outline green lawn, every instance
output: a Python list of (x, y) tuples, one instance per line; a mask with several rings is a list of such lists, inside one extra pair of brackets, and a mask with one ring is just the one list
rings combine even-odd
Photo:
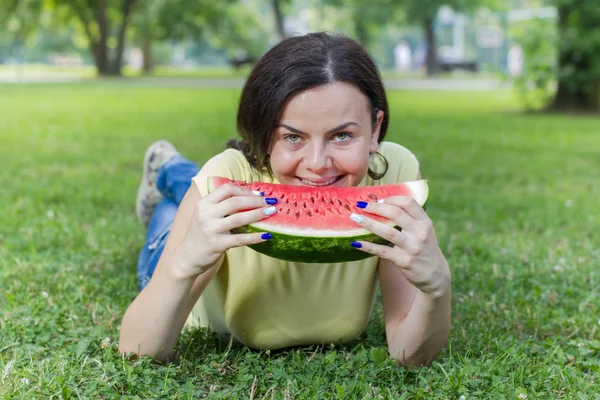
[(600, 123), (596, 117), (522, 115), (510, 92), (444, 93), (390, 92), (392, 122), (389, 137), (412, 149), (420, 157), (422, 174), (430, 180), (431, 194), (428, 210), (453, 272), (453, 327), (448, 344), (434, 366), (410, 371), (395, 367), (386, 357), (381, 306), (377, 305), (372, 321), (361, 339), (344, 347), (329, 345), (261, 353), (224, 342), (203, 331), (187, 331), (178, 342), (178, 359), (169, 365), (156, 365), (144, 360), (129, 362), (117, 353), (120, 318), (136, 294), (135, 262), (145, 235), (133, 212), (144, 147), (158, 138), (168, 138), (190, 158), (201, 162), (222, 148), (226, 138), (233, 136), (238, 90), (168, 89), (121, 85), (80, 85), (0, 86), (0, 382), (0, 398), (172, 398), (321, 398), (500, 399), (598, 398), (600, 390), (600, 271), (599, 267)]

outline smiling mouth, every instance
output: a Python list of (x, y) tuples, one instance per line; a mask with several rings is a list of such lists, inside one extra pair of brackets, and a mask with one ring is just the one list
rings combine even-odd
[(298, 178), (303, 185), (314, 187), (320, 187), (329, 186), (333, 185), (339, 181), (343, 176), (337, 176), (335, 177), (330, 179), (326, 181), (316, 182), (309, 180), (301, 178)]

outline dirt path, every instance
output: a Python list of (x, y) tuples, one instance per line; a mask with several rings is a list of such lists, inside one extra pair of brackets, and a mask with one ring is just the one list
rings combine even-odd
[[(244, 82), (244, 78), (206, 78), (184, 77), (161, 77), (109, 78), (98, 79), (94, 78), (84, 78), (78, 75), (66, 74), (34, 74), (30, 73), (24, 74), (8, 73), (4, 70), (0, 75), (0, 84), (67, 83), (106, 84), (141, 86), (170, 87), (199, 88), (241, 88)], [(385, 87), (391, 90), (421, 90), (454, 91), (483, 91), (510, 88), (510, 83), (492, 79), (466, 78), (457, 79), (445, 78), (428, 79), (420, 78), (408, 78), (404, 79), (384, 80)]]

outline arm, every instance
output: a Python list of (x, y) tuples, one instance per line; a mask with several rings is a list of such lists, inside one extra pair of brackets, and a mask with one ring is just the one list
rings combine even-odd
[(124, 314), (121, 327), (119, 346), (120, 352), (151, 356), (160, 361), (167, 359), (173, 348), (188, 316), (196, 302), (220, 266), (222, 258), (218, 260), (216, 265), (197, 277), (178, 274), (178, 271), (184, 270), (186, 262), (177, 250), (185, 235), (189, 222), (192, 218), (195, 206), (202, 196), (193, 185), (183, 199), (176, 216), (166, 245), (159, 261), (153, 277), (149, 283), (139, 294)]
[[(383, 300), (386, 334), (390, 354), (401, 365), (405, 366), (430, 364), (439, 353), (446, 342), (449, 334), (451, 321), (451, 289), (449, 276), (444, 278), (439, 289), (430, 294), (417, 289), (406, 280), (399, 267), (390, 261), (382, 259), (379, 264), (379, 274)], [(440, 271), (448, 268), (447, 264), (440, 267)]]
[[(274, 208), (266, 203), (265, 199), (256, 195), (249, 190), (231, 185), (224, 185), (203, 197), (194, 184), (186, 194), (178, 210), (166, 245), (151, 281), (137, 297), (126, 311), (121, 326), (120, 351), (140, 355), (147, 355), (162, 361), (170, 355), (190, 311), (221, 265), (225, 252), (229, 249), (264, 242), (268, 237), (263, 238), (261, 233), (230, 234), (231, 230), (268, 217)], [(206, 179), (207, 172), (203, 169), (200, 174)]]
[[(379, 276), (383, 299), (386, 335), (390, 354), (402, 366), (429, 365), (439, 353), (447, 340), (451, 324), (451, 274), (448, 264), (439, 247), (432, 223), (422, 208), (415, 202), (409, 199), (390, 198), (388, 203), (398, 208), (374, 205), (372, 212), (396, 221), (403, 228), (402, 233), (378, 224), (367, 218), (361, 224), (368, 229), (395, 244), (393, 248), (365, 243), (362, 250), (380, 257), (379, 268)], [(422, 179), (419, 171), (416, 179)]]

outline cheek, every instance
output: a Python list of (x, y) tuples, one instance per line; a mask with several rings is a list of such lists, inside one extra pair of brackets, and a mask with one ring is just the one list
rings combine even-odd
[(369, 164), (369, 153), (364, 151), (361, 148), (361, 151), (356, 151), (340, 155), (337, 159), (338, 168), (343, 169), (347, 173), (358, 176), (366, 174)]
[(270, 162), (271, 168), (275, 174), (287, 174), (294, 171), (298, 162), (298, 155), (294, 152), (286, 151), (280, 148), (274, 148), (271, 153)]

